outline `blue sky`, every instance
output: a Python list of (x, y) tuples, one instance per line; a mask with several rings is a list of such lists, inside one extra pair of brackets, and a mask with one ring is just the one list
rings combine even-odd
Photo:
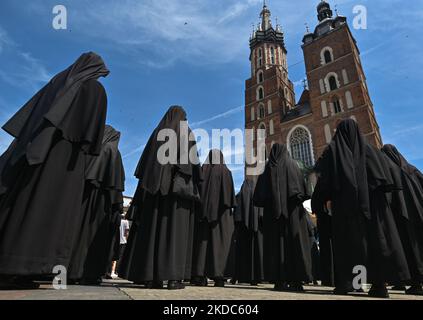
[[(133, 177), (134, 169), (149, 135), (170, 105), (179, 104), (185, 107), (190, 122), (209, 130), (216, 128), (243, 128), (244, 81), (250, 76), (248, 41), (252, 22), (257, 23), (262, 4), (261, 0), (126, 0), (119, 1), (81, 0), (2, 0), (0, 4), (0, 123), (2, 124), (55, 74), (68, 66), (83, 52), (92, 50), (100, 54), (111, 71), (109, 77), (103, 80), (109, 99), (108, 122), (123, 133), (120, 148), (124, 158), (127, 177), (127, 194), (132, 195), (137, 182)], [(418, 97), (423, 91), (423, 47), (421, 33), (423, 29), (423, 0), (406, 1), (394, 0), (328, 1), (337, 6), (340, 14), (347, 16), (351, 27), (353, 16), (353, 6), (360, 4), (368, 8), (368, 30), (352, 30), (362, 54), (362, 60), (384, 142), (396, 144), (412, 163), (423, 169), (423, 107)], [(316, 7), (318, 0), (279, 1), (267, 0), (274, 19), (277, 15), (285, 33), (291, 79), (296, 85), (297, 100), (302, 90), (300, 81), (305, 75), (301, 45), (306, 21), (312, 28), (317, 24)], [(59, 3), (65, 5), (68, 11), (68, 30), (56, 30), (52, 28), (52, 8)], [(242, 166), (232, 166), (235, 183), (239, 188), (243, 179)], [(0, 152), (4, 151), (11, 140), (7, 134), (0, 132)]]

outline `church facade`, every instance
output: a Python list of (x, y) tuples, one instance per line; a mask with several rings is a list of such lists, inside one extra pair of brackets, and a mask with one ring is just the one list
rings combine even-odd
[[(293, 158), (300, 161), (307, 167), (312, 167), (334, 135), (337, 125), (342, 119), (351, 118), (357, 121), (361, 131), (369, 142), (378, 147), (382, 147), (382, 141), (360, 58), (360, 51), (344, 16), (334, 16), (329, 4), (322, 0), (317, 7), (318, 23), (313, 32), (307, 31), (302, 41), (302, 46), (308, 85), (297, 102), (293, 83), (289, 78), (289, 72), (287, 64), (287, 52), (284, 41), (284, 35), (279, 25), (272, 27), (271, 12), (265, 4), (261, 13), (262, 22), (250, 37), (250, 46), (251, 78), (246, 80), (245, 101), (245, 129), (264, 129), (266, 133), (266, 149), (269, 150), (274, 142), (286, 144)], [(255, 155), (257, 150), (252, 150)], [(253, 136), (253, 140), (258, 138)]]

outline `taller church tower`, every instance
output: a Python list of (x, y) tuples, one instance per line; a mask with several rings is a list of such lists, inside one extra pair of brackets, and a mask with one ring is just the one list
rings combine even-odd
[(303, 39), (303, 50), (309, 87), (310, 101), (313, 117), (313, 142), (316, 159), (322, 152), (331, 139), (338, 123), (341, 119), (352, 118), (356, 120), (362, 132), (370, 143), (381, 148), (382, 141), (368, 89), (365, 75), (360, 58), (360, 51), (345, 18), (337, 14), (333, 18), (333, 13), (328, 2), (322, 0), (317, 7), (317, 17), (319, 22), (313, 33), (308, 31)]
[[(279, 25), (272, 26), (271, 13), (265, 2), (260, 15), (262, 21), (253, 32), (250, 39), (250, 51), (251, 77), (246, 81), (245, 100), (245, 129), (253, 129), (255, 133), (257, 129), (264, 129), (266, 133), (266, 150), (270, 150), (272, 143), (280, 141), (281, 133), (281, 129), (280, 124), (282, 115), (295, 106), (295, 96), (293, 83), (289, 79), (288, 75), (287, 56), (287, 52), (284, 41), (284, 35)], [(252, 153), (256, 155), (256, 149)], [(254, 141), (258, 137), (253, 137)]]

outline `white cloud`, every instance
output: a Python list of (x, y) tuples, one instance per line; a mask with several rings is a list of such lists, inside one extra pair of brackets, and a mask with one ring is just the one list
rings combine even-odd
[[(4, 54), (3, 59), (10, 61), (9, 63), (2, 63), (0, 66), (0, 79), (12, 86), (19, 87), (25, 87), (32, 92), (33, 91), (39, 89), (40, 83), (48, 81), (51, 77), (45, 66), (39, 60), (35, 58), (29, 53), (24, 51), (10, 38), (5, 30), (0, 27), (0, 54)], [(7, 55), (13, 56), (13, 59), (8, 58)]]
[(224, 112), (211, 117), (203, 120), (191, 123), (190, 126), (194, 128), (195, 127), (199, 127), (199, 126), (216, 120), (227, 117), (234, 114), (238, 114), (239, 112), (243, 111), (244, 107), (245, 106), (241, 106), (231, 109), (228, 110)]
[(0, 26), (0, 55), (4, 49), (10, 42), (10, 40), (7, 35), (5, 31)]
[(161, 68), (170, 66), (179, 61), (202, 64), (210, 64), (230, 61), (248, 48), (248, 35), (250, 31), (250, 21), (254, 19), (248, 11), (253, 8), (259, 11), (261, 0), (230, 0), (223, 2), (216, 2), (192, 0), (152, 0), (146, 1), (124, 0), (118, 2), (84, 3), (84, 7), (74, 4), (68, 10), (76, 11), (74, 25), (78, 27), (78, 31), (99, 39), (105, 39), (105, 43), (132, 56), (140, 63), (147, 66)]

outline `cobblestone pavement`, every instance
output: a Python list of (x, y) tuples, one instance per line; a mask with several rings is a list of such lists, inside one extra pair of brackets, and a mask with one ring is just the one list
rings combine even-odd
[[(316, 286), (305, 286), (306, 293), (296, 293), (278, 292), (272, 291), (272, 285), (265, 284), (254, 287), (247, 285), (228, 285), (224, 288), (215, 288), (211, 285), (208, 287), (200, 287), (188, 286), (183, 290), (170, 291), (165, 289), (161, 290), (149, 290), (125, 281), (114, 280), (105, 282), (100, 286), (68, 286), (68, 290), (54, 290), (50, 284), (43, 284), (40, 289), (36, 290), (10, 291), (0, 291), (0, 300), (360, 300), (369, 299), (365, 293), (359, 293), (347, 296), (336, 296), (331, 293), (332, 288)], [(406, 299), (417, 300), (423, 300), (423, 297), (405, 295), (404, 293), (391, 291), (391, 300), (402, 300)]]

